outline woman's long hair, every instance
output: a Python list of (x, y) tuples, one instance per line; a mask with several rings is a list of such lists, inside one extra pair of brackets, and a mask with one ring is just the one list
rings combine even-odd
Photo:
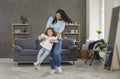
[(54, 30), (53, 28), (47, 28), (44, 34), (48, 36), (48, 32), (47, 34), (48, 30), (52, 30), (53, 34), (52, 36), (56, 36), (57, 34)]
[[(60, 20), (63, 20), (67, 23), (72, 23), (72, 21), (69, 17), (65, 12), (63, 9), (58, 9), (56, 12), (56, 14), (59, 13), (60, 14), (62, 19)], [(57, 19), (55, 15), (55, 19), (54, 17), (52, 24), (55, 24), (57, 21)]]

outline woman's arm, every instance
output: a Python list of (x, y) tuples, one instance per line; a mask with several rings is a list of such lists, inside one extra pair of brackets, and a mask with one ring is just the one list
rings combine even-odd
[(56, 38), (58, 39), (61, 33), (59, 32), (57, 32), (57, 34)]
[(52, 39), (50, 39), (50, 43), (58, 43), (58, 39), (56, 37), (52, 37)]
[(47, 28), (47, 26), (44, 31), (44, 34), (46, 32)]
[(55, 38), (54, 43), (58, 43), (58, 40), (56, 39)]
[(63, 22), (59, 29), (58, 29), (56, 38), (58, 39), (61, 33), (64, 31), (65, 27), (65, 22)]

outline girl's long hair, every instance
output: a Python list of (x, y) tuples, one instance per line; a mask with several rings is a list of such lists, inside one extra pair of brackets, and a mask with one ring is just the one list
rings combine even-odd
[[(62, 19), (60, 20), (63, 20), (67, 23), (72, 23), (72, 21), (69, 17), (65, 12), (63, 9), (59, 9), (56, 11), (56, 15), (58, 13), (61, 15)], [(56, 16), (55, 16), (52, 22), (52, 24), (54, 24), (58, 21), (57, 20)]]
[(47, 34), (48, 30), (52, 30), (53, 34), (52, 36), (56, 36), (57, 34), (54, 30), (53, 28), (47, 28), (44, 34), (48, 36), (48, 32)]

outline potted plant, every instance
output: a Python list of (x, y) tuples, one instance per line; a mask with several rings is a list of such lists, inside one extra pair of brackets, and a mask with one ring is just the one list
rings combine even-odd
[(107, 43), (102, 39), (98, 40), (100, 44), (99, 44), (95, 47), (98, 48), (102, 51), (107, 47)]
[(96, 32), (98, 35), (98, 39), (100, 39), (100, 36), (102, 32), (101, 30), (96, 30)]
[(24, 25), (27, 21), (27, 17), (21, 16), (20, 19)]

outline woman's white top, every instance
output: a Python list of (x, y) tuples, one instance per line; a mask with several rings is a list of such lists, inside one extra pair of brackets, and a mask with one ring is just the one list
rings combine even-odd
[[(54, 19), (55, 18), (51, 16), (51, 18), (50, 16), (47, 22), (47, 26), (46, 24), (47, 28), (52, 28), (57, 32), (63, 33), (62, 32), (64, 31), (65, 27), (65, 21), (61, 20), (59, 20), (54, 24), (52, 24), (52, 23)], [(60, 35), (58, 38), (58, 39), (62, 39), (61, 34)]]

